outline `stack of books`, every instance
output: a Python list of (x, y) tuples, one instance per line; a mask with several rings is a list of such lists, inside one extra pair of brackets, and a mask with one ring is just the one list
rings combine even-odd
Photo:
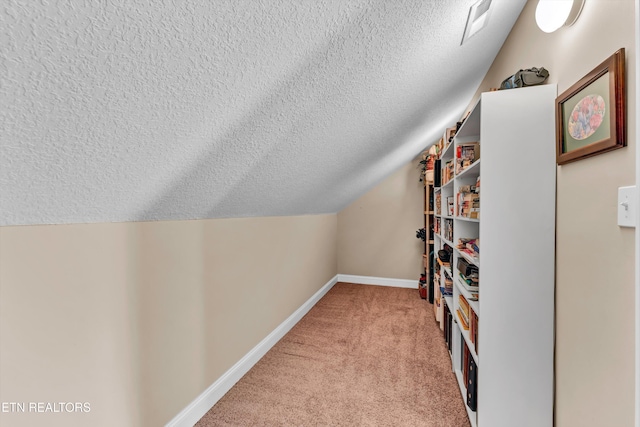
[(453, 159), (451, 159), (446, 162), (442, 169), (442, 185), (444, 185), (452, 179), (454, 174), (454, 163)]
[[(474, 286), (472, 282), (468, 279), (461, 273), (459, 273), (458, 282), (462, 287), (468, 291), (470, 295), (469, 299), (475, 301), (479, 300), (479, 286)], [(479, 282), (475, 282), (476, 284)]]
[(476, 239), (470, 238), (460, 238), (456, 247), (459, 251), (464, 253), (468, 255), (475, 260), (479, 260), (479, 239), (475, 238)]
[(471, 143), (462, 143), (456, 147), (456, 174), (460, 173), (480, 158), (480, 145), (476, 141)]
[(470, 299), (474, 300), (478, 300), (479, 296), (479, 269), (474, 265), (470, 264), (463, 258), (458, 258), (457, 266), (458, 274), (458, 283), (471, 294)]
[(444, 280), (444, 286), (441, 286), (441, 291), (443, 295), (448, 296), (452, 296), (453, 294), (453, 281), (446, 270), (445, 269)]
[(458, 317), (460, 321), (460, 326), (465, 330), (469, 330), (470, 326), (469, 325), (470, 323), (469, 318), (472, 311), (467, 301), (463, 295), (459, 295), (459, 307), (457, 311)]
[(457, 202), (458, 210), (457, 215), (461, 217), (472, 218), (480, 218), (480, 198), (476, 185), (464, 185), (459, 187), (457, 195)]

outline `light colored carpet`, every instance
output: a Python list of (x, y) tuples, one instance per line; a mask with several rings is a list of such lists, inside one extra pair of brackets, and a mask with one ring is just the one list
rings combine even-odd
[(294, 328), (281, 340), (197, 423), (197, 427), (226, 426), (428, 426), (461, 427), (470, 426), (441, 332), (434, 319), (432, 306), (420, 298), (417, 290), (339, 283), (324, 296)]

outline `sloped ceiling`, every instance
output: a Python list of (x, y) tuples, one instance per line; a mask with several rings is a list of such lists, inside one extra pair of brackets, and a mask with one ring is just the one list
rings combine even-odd
[(308, 214), (337, 212), (440, 137), (444, 128), (459, 119), (525, 4), (526, 0), (493, 0), (489, 26), (460, 47), (469, 8), (476, 0), (369, 0), (279, 1), (275, 0), (159, 1), (6, 1), (0, 9), (1, 42), (0, 73), (0, 215), (1, 225), (124, 221)]

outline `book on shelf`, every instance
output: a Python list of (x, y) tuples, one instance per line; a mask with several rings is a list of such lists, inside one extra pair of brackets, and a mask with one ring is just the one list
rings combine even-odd
[(462, 345), (462, 349), (460, 361), (460, 369), (462, 373), (463, 381), (466, 387), (468, 381), (469, 369), (469, 361), (472, 357), (462, 334), (461, 332), (460, 338)]
[(453, 220), (451, 219), (444, 219), (444, 225), (443, 236), (446, 240), (451, 241), (453, 240)]
[(480, 208), (480, 197), (478, 193), (476, 193), (477, 187), (469, 185), (463, 185), (458, 188), (458, 192), (456, 196), (458, 209), (456, 215), (460, 217), (473, 218), (479, 218)]
[(470, 297), (468, 298), (473, 301), (477, 301), (479, 298), (479, 287), (477, 286), (471, 286), (466, 283), (460, 276), (458, 279), (458, 284), (469, 293)]
[(477, 388), (478, 370), (474, 359), (463, 337), (461, 335), (462, 349), (460, 360), (460, 368), (462, 375), (462, 379), (466, 392), (466, 397), (465, 401), (469, 409), (475, 412), (477, 409)]
[(456, 248), (460, 251), (468, 255), (473, 259), (477, 261), (479, 260), (479, 238), (459, 238)]
[(453, 216), (454, 214), (454, 198), (453, 196), (449, 196), (448, 198), (447, 196), (447, 215), (449, 216)]
[(450, 280), (445, 279), (444, 284), (445, 285), (440, 287), (440, 288), (442, 295), (447, 296), (452, 296), (453, 294), (453, 282)]
[(460, 309), (456, 310), (460, 324), (461, 328), (465, 330), (469, 330), (469, 324), (467, 319), (465, 319)]
[(445, 313), (444, 334), (445, 340), (448, 349), (451, 354), (452, 350), (452, 343), (453, 317), (449, 306), (447, 304), (445, 307)]
[(454, 163), (453, 159), (446, 161), (443, 167), (442, 168), (442, 178), (441, 176), (442, 185), (444, 185), (450, 181), (453, 178), (454, 174)]
[(467, 323), (468, 324), (469, 322), (471, 310), (470, 306), (466, 299), (463, 295), (459, 295), (458, 300), (459, 305), (461, 312)]
[(468, 365), (468, 371), (466, 385), (467, 396), (466, 403), (470, 410), (475, 412), (477, 409), (477, 380), (478, 376), (477, 371), (477, 366), (473, 358), (469, 356)]
[(479, 320), (477, 315), (472, 309), (471, 313), (470, 322), (470, 337), (471, 341), (474, 345), (475, 351), (477, 355), (479, 355), (478, 342), (478, 322)]
[(470, 143), (462, 143), (457, 146), (456, 151), (456, 174), (460, 174), (462, 172), (474, 163), (480, 158), (480, 146), (478, 142), (472, 142)]
[(463, 185), (459, 186), (459, 192), (466, 193), (476, 193), (476, 191), (477, 189), (475, 185)]

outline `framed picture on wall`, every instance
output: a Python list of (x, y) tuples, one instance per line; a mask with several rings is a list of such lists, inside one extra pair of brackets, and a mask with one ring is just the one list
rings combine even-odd
[(556, 127), (557, 163), (560, 165), (575, 161), (626, 146), (626, 109), (625, 64), (625, 49), (621, 48), (562, 94), (556, 100)]

